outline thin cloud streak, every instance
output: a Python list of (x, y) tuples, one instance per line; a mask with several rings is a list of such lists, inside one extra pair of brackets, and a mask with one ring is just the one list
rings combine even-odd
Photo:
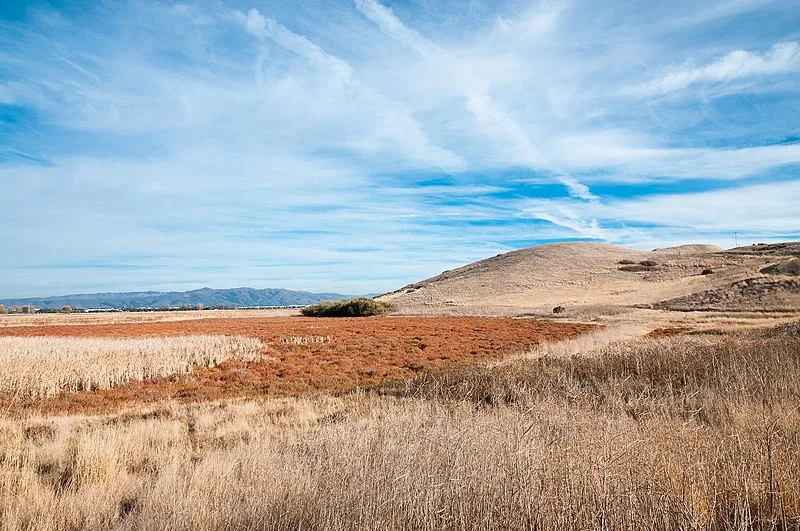
[[(454, 79), (465, 87), (464, 95), (467, 109), (474, 115), (478, 122), (492, 132), (492, 134), (513, 146), (511, 155), (516, 163), (530, 166), (532, 169), (543, 168), (554, 171), (557, 180), (566, 186), (570, 194), (577, 198), (590, 200), (595, 198), (586, 185), (577, 182), (574, 177), (563, 175), (562, 171), (552, 165), (519, 124), (499, 107), (489, 93), (489, 86), (476, 75), (469, 65), (459, 64), (458, 60), (414, 30), (407, 28), (396, 16), (391, 9), (384, 6), (375, 0), (355, 0), (355, 5), (364, 15), (375, 23), (387, 35), (407, 45), (426, 60), (435, 57), (448, 63), (454, 71)], [(549, 17), (537, 19), (535, 26), (549, 25), (557, 12), (551, 12)]]
[(697, 84), (716, 83), (723, 83), (758, 76), (769, 76), (792, 72), (800, 70), (800, 47), (796, 41), (776, 43), (769, 50), (762, 54), (755, 53), (743, 50), (734, 50), (719, 59), (701, 67), (678, 69), (671, 72), (660, 78), (630, 89), (630, 93), (645, 95), (662, 95), (683, 90)]

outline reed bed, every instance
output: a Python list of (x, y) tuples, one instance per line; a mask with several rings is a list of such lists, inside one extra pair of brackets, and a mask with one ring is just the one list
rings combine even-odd
[(197, 335), (122, 339), (47, 337), (0, 337), (0, 391), (24, 400), (57, 395), (63, 390), (82, 391), (111, 388), (132, 381), (148, 381), (190, 371), (193, 366), (212, 367), (228, 359), (256, 360), (264, 358), (264, 347), (260, 340), (241, 336)]

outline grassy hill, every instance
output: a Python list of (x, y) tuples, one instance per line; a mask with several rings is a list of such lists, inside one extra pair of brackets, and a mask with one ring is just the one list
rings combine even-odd
[[(757, 310), (782, 311), (800, 309), (800, 283), (793, 273), (794, 253), (800, 254), (800, 245), (793, 243), (760, 245), (726, 251), (710, 245), (691, 245), (646, 251), (593, 242), (571, 242), (542, 245), (510, 252), (460, 267), (384, 295), (380, 299), (393, 305), (401, 313), (457, 313), (514, 315), (547, 312), (558, 306), (571, 310), (602, 307), (605, 312), (614, 312), (635, 307), (655, 307), (685, 311)], [(681, 304), (666, 304), (667, 301), (681, 301)], [(758, 297), (751, 297), (751, 292), (758, 292)]]

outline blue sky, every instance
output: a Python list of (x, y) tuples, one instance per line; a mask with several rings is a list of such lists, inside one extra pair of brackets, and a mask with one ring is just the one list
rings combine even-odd
[(0, 2), (0, 297), (104, 291), (250, 286), (360, 293), (386, 291), (471, 261), (524, 246), (562, 240), (595, 240), (645, 249), (698, 241), (733, 247), (734, 231), (744, 243), (800, 238), (800, 1), (753, 0), (644, 2), (427, 0), (149, 2), (23, 2)]

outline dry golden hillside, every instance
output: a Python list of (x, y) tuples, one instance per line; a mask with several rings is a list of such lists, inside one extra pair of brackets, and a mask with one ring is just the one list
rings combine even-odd
[(651, 308), (674, 311), (756, 311), (785, 312), (800, 309), (800, 277), (793, 275), (793, 262), (800, 253), (800, 244), (792, 243), (751, 246), (724, 251), (712, 245), (690, 245), (645, 251), (594, 242), (569, 242), (543, 245), (506, 253), (455, 269), (379, 297), (394, 305), (400, 313), (420, 313), (521, 314), (549, 312), (556, 306), (562, 306), (571, 312), (592, 309), (609, 315), (635, 308)]

